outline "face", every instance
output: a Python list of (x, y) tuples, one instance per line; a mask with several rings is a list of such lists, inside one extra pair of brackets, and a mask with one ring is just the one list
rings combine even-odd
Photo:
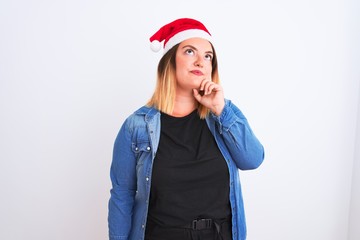
[(198, 89), (203, 79), (211, 79), (213, 52), (211, 44), (207, 40), (200, 38), (192, 38), (181, 42), (177, 50), (176, 55), (176, 71), (177, 89), (185, 91), (190, 92), (194, 89)]

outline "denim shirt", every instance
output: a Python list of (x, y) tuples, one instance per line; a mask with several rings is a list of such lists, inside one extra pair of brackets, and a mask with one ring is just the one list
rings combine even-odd
[[(160, 136), (160, 113), (157, 109), (144, 106), (128, 117), (123, 124), (115, 140), (110, 175), (112, 184), (108, 216), (109, 240), (116, 240), (123, 239), (130, 240), (144, 240), (150, 191), (153, 161), (158, 147)], [(207, 124), (215, 139), (219, 148), (227, 163), (230, 179), (230, 203), (232, 211), (232, 234), (234, 240), (246, 240), (246, 227), (243, 201), (238, 169), (245, 170), (255, 169), (261, 164), (264, 158), (264, 148), (253, 133), (244, 115), (230, 100), (225, 100), (225, 106), (220, 116), (210, 113), (206, 119)]]

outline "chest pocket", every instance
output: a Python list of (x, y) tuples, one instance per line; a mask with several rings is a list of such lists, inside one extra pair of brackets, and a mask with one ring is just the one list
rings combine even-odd
[(133, 142), (132, 145), (132, 150), (134, 153), (136, 157), (137, 161), (137, 165), (142, 165), (147, 157), (151, 157), (148, 155), (151, 154), (151, 149), (150, 142), (145, 140), (143, 141)]

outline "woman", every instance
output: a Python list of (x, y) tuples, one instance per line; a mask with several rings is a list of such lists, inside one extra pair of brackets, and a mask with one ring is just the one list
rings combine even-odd
[(163, 41), (164, 54), (159, 63), (156, 90), (146, 106), (142, 107), (126, 119), (115, 141), (111, 171), (112, 188), (109, 204), (109, 239), (183, 240), (190, 239), (246, 239), (246, 229), (244, 211), (238, 169), (245, 170), (257, 168), (262, 162), (264, 157), (264, 148), (253, 133), (244, 115), (231, 101), (224, 98), (223, 89), (219, 82), (217, 60), (210, 33), (202, 23), (194, 19), (182, 18), (167, 24), (158, 30), (150, 39), (154, 51), (160, 50), (159, 43)]

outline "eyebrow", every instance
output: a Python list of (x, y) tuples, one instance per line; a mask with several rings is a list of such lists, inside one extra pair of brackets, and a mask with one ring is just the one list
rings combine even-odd
[[(181, 48), (183, 49), (188, 47), (193, 49), (197, 51), (199, 50), (195, 47), (191, 45), (186, 45)], [(213, 54), (213, 51), (207, 51), (204, 53), (208, 53)]]

